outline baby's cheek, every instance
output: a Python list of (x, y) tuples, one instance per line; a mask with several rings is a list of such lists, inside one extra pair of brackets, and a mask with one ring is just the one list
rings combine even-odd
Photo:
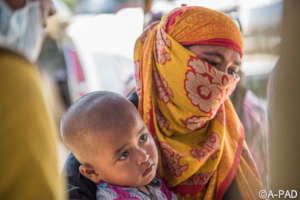
[(138, 170), (134, 167), (136, 166), (129, 166), (127, 167), (123, 167), (123, 168), (116, 171), (115, 170), (114, 177), (116, 184), (125, 185), (131, 185), (135, 182), (137, 181), (136, 173)]
[(152, 158), (154, 162), (157, 162), (158, 158), (158, 152), (156, 147), (154, 143), (154, 142), (150, 145), (149, 150), (150, 151), (148, 151)]

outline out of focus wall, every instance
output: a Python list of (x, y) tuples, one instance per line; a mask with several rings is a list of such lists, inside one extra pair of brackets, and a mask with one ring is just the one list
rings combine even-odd
[(278, 189), (284, 190), (291, 189), (296, 189), (298, 192), (298, 199), (300, 194), (300, 131), (299, 127), (300, 117), (300, 76), (300, 60), (299, 56), (300, 48), (300, 25), (299, 21), (300, 17), (300, 0), (286, 0), (284, 4), (283, 29), (282, 42), (280, 53), (280, 61), (272, 76), (269, 86), (269, 111), (268, 115), (269, 119), (270, 155), (271, 185), (274, 192)]

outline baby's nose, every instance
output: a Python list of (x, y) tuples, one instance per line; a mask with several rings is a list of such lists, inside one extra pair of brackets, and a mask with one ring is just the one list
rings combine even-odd
[(147, 163), (149, 159), (149, 155), (146, 150), (142, 149), (138, 149), (136, 154), (137, 156), (137, 161), (139, 165), (141, 165)]

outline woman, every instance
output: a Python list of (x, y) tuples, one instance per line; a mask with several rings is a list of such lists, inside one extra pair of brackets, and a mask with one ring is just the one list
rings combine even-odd
[[(138, 107), (140, 113), (154, 137), (160, 150), (161, 163), (159, 169), (159, 174), (173, 191), (178, 195), (179, 199), (257, 199), (261, 184), (254, 163), (244, 142), (243, 128), (228, 97), (234, 89), (239, 78), (236, 74), (239, 69), (242, 55), (242, 37), (238, 28), (230, 18), (219, 12), (210, 9), (199, 7), (183, 7), (174, 10), (160, 21), (149, 26), (137, 41), (135, 48), (135, 56), (138, 100), (133, 94), (129, 99)], [(95, 199), (96, 187), (78, 173), (79, 162), (70, 154), (66, 166), (70, 199)]]
[(239, 79), (237, 73), (241, 65), (242, 51), (242, 36), (236, 24), (225, 14), (204, 7), (181, 7), (164, 16), (160, 22), (150, 25), (136, 42), (135, 53), (137, 88), (139, 99), (139, 111), (145, 122), (155, 138), (160, 150), (160, 161), (159, 174), (173, 191), (178, 195), (179, 199), (223, 199), (225, 193), (227, 198), (257, 199), (261, 184), (259, 176), (244, 139), (243, 128), (228, 97), (233, 91)]

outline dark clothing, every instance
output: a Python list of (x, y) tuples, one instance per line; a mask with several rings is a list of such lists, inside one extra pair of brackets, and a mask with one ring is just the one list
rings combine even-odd
[(134, 92), (130, 94), (128, 98), (128, 100), (132, 102), (135, 106), (137, 108), (138, 108), (138, 104), (139, 100), (136, 92)]
[(69, 198), (69, 200), (96, 200), (96, 192), (97, 188), (95, 183), (86, 178), (80, 174), (79, 169), (80, 164), (77, 160), (72, 153), (70, 153), (67, 159), (65, 164), (65, 168), (67, 179), (67, 187)]

